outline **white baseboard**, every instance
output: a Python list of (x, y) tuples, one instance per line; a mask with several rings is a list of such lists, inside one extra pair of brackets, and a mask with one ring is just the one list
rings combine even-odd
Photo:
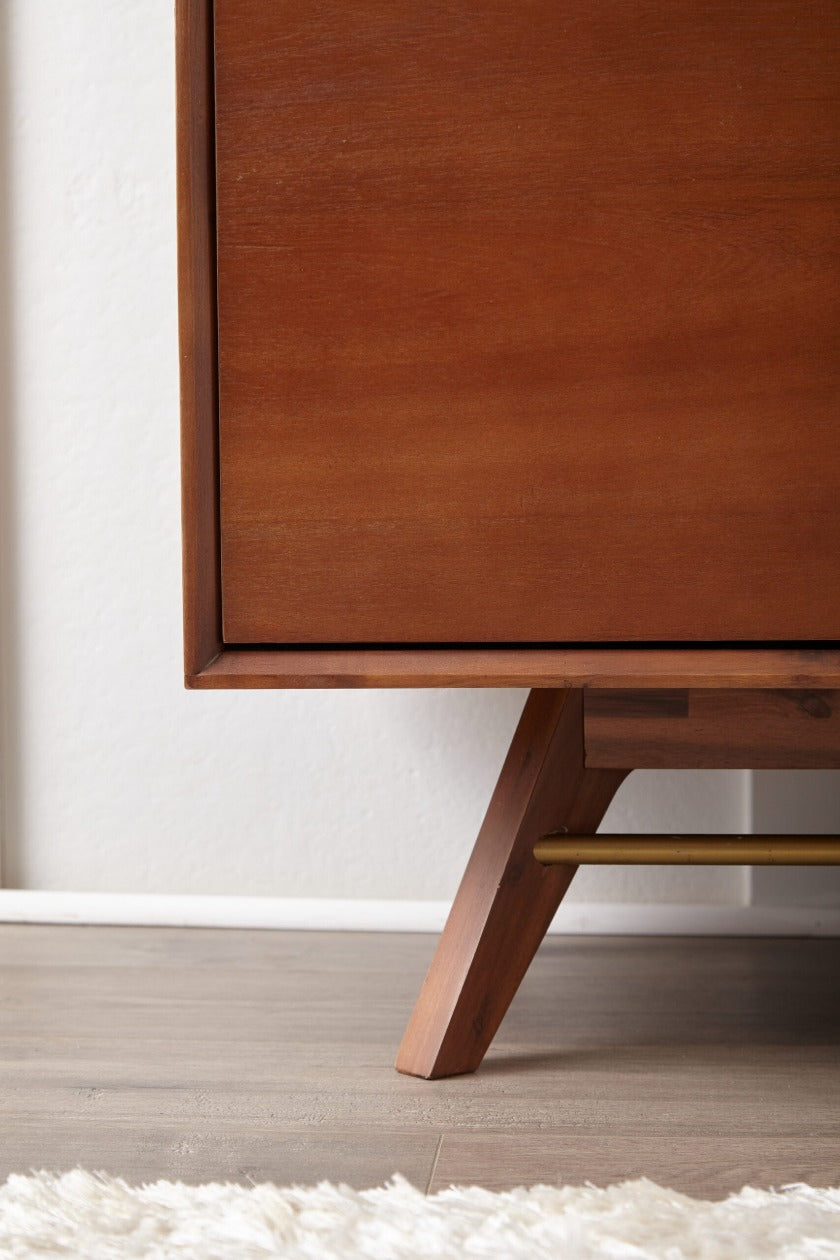
[[(450, 905), (442, 901), (281, 898), (244, 896), (133, 894), (0, 890), (0, 922), (308, 930), (440, 932)], [(550, 929), (552, 933), (577, 935), (840, 936), (840, 908), (720, 906), (688, 904), (568, 903), (561, 907)]]

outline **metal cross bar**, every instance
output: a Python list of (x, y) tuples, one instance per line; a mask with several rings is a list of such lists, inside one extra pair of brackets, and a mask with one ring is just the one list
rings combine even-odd
[(819, 865), (840, 864), (840, 836), (820, 835), (648, 835), (622, 834), (586, 835), (551, 834), (540, 839), (534, 849), (534, 858), (543, 865), (574, 864), (684, 864)]

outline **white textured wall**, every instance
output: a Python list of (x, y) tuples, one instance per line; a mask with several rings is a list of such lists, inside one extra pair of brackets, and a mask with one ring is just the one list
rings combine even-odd
[[(9, 425), (4, 437), (5, 884), (32, 888), (140, 891), (267, 893), (289, 896), (444, 898), (453, 892), (525, 696), (522, 692), (184, 693), (181, 666), (172, 13), (170, 0), (12, 0), (0, 9), (8, 66), (0, 86), (7, 94), (1, 159), (10, 220), (1, 306), (12, 314), (0, 331), (1, 403)], [(745, 775), (638, 774), (625, 784), (608, 821), (611, 828), (737, 829), (745, 825)], [(740, 901), (745, 886), (741, 871), (592, 872), (579, 876), (575, 894), (588, 900)]]

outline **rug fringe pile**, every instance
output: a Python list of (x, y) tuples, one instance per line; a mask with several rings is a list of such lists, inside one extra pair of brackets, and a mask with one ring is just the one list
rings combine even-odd
[(427, 1198), (398, 1175), (387, 1186), (360, 1192), (326, 1183), (311, 1188), (217, 1184), (191, 1186), (163, 1181), (135, 1188), (121, 1180), (77, 1170), (57, 1177), (47, 1173), (10, 1177), (0, 1191), (0, 1256), (5, 1260), (44, 1260), (57, 1256), (102, 1260), (264, 1260), (274, 1256), (297, 1260), (462, 1260), (466, 1257), (503, 1257), (507, 1260), (803, 1260), (840, 1260), (840, 1190), (794, 1185), (774, 1193), (748, 1188), (720, 1203), (699, 1201), (642, 1179), (600, 1190), (592, 1186), (553, 1188), (544, 1185), (497, 1194), (477, 1187), (454, 1187)]

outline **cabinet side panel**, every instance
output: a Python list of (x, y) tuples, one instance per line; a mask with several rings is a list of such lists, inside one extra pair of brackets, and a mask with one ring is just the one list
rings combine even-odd
[(181, 397), (183, 582), (185, 671), (189, 677), (202, 669), (219, 653), (221, 642), (218, 476), (215, 200), (214, 171), (212, 0), (176, 0), (176, 51), (179, 329)]

